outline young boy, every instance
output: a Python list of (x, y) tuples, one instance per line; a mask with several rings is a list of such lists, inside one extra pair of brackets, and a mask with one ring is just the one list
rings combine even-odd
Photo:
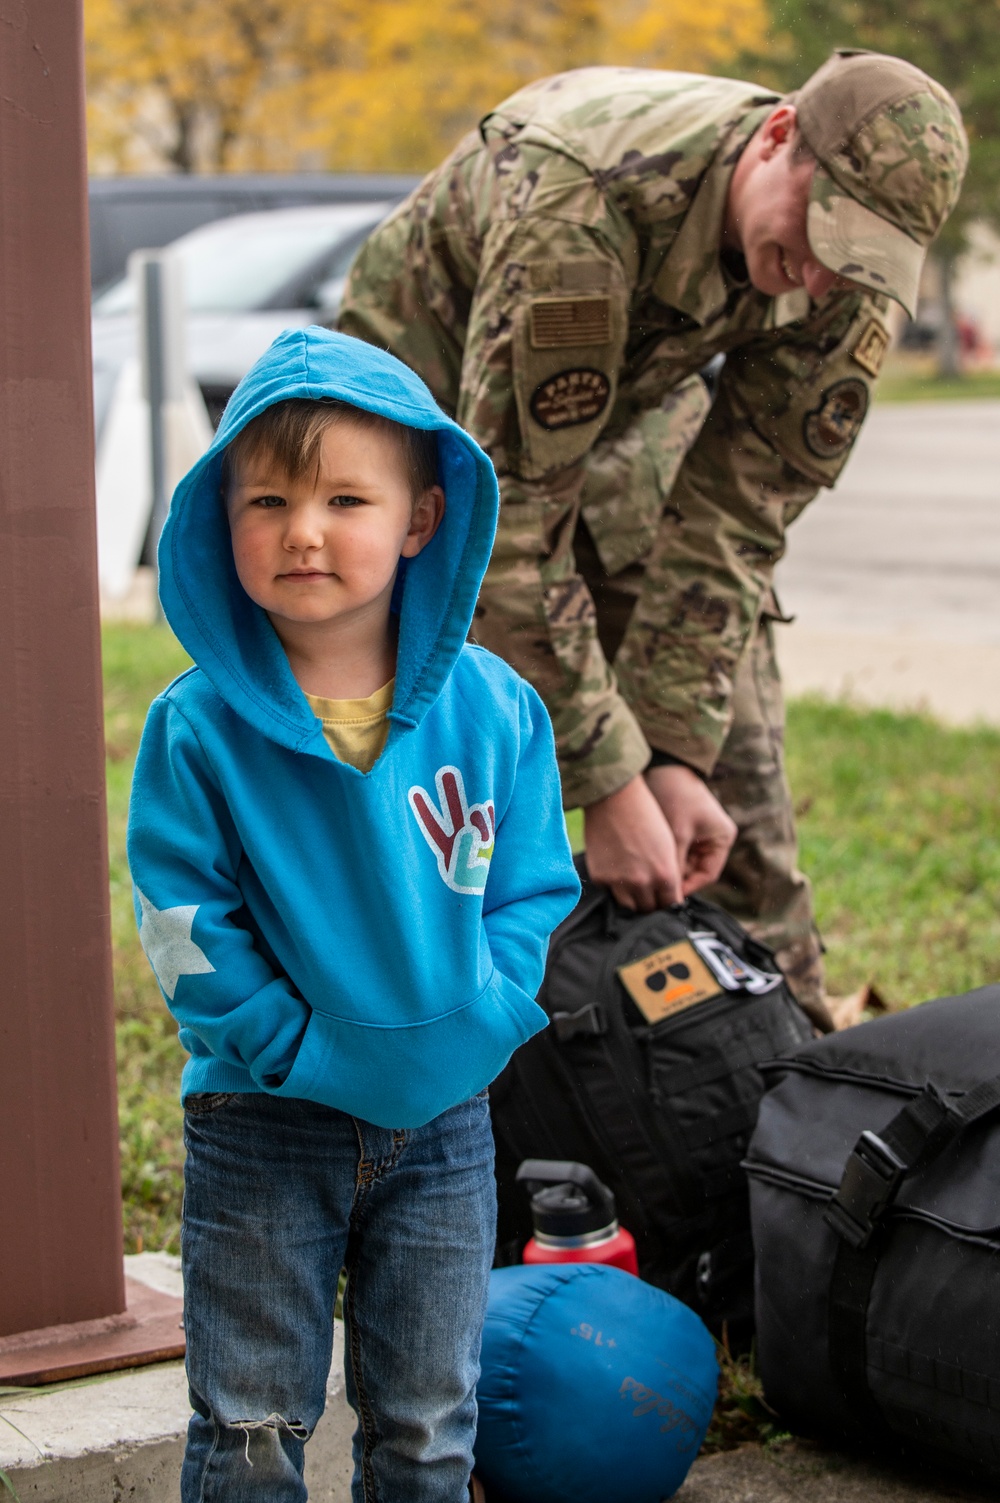
[(160, 596), (170, 624), (196, 663), (152, 703), (140, 750), (130, 810), (129, 854), (141, 940), (190, 1053), (182, 1078), (187, 1156), (182, 1244), (192, 1416), (180, 1490), (186, 1503), (304, 1500), (303, 1449), (323, 1410), (339, 1272), (346, 1265), (347, 1394), (356, 1413), (355, 1503), (459, 1503), (468, 1496), (479, 1344), (494, 1234), (492, 1145), (485, 1088), (516, 1048), (545, 1022), (535, 1002), (549, 935), (579, 893), (563, 825), (551, 729), (537, 695), (500, 660), (465, 642), (496, 523), (497, 489), (490, 462), (401, 363), (365, 343), (315, 328), (283, 334), (237, 388), (213, 446), (177, 488), (160, 547)]

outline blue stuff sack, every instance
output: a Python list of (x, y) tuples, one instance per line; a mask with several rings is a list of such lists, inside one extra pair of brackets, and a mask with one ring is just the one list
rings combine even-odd
[(592, 1264), (504, 1267), (493, 1272), (483, 1337), (475, 1468), (489, 1493), (494, 1489), (509, 1503), (658, 1503), (679, 1489), (704, 1440), (717, 1393), (718, 1371), (713, 1340), (701, 1319), (672, 1296), (618, 1269)]

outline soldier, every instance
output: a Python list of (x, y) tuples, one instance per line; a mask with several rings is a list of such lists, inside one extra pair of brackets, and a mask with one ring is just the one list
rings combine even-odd
[[(783, 710), (771, 625), (782, 618), (771, 584), (787, 524), (840, 473), (865, 415), (887, 344), (888, 298), (913, 314), (924, 252), (956, 201), (968, 153), (960, 113), (944, 88), (899, 58), (842, 50), (791, 96), (716, 77), (616, 68), (586, 68), (530, 84), (491, 112), (367, 241), (350, 275), (339, 327), (389, 349), (423, 375), (439, 401), (492, 455), (503, 498), (497, 540), (478, 609), (476, 638), (511, 662), (542, 694), (554, 721), (567, 807), (583, 805), (588, 868), (624, 905), (647, 911), (710, 883), (709, 893), (775, 950), (794, 990), (820, 1027), (830, 1027), (809, 884), (797, 868), (793, 811), (783, 763)], [(699, 371), (724, 355), (714, 402)]]

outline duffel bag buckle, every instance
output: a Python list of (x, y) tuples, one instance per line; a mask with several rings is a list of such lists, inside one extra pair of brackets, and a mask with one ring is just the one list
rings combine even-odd
[(859, 1251), (867, 1245), (886, 1209), (893, 1200), (901, 1182), (907, 1172), (907, 1167), (891, 1148), (873, 1132), (866, 1130), (861, 1135), (847, 1161), (840, 1186), (824, 1213), (824, 1219), (844, 1241)]

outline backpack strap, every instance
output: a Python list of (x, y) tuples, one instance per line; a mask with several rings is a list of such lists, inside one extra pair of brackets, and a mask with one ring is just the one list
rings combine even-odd
[(576, 906), (561, 922), (551, 936), (549, 949), (550, 959), (559, 946), (602, 909), (606, 910), (605, 927), (610, 922), (612, 913), (617, 907), (609, 889), (594, 883), (589, 879), (582, 855), (573, 859), (581, 884), (581, 894)]
[(831, 1280), (828, 1317), (828, 1346), (831, 1368), (849, 1405), (864, 1426), (887, 1429), (869, 1386), (867, 1371), (867, 1316), (875, 1275), (889, 1235), (884, 1219), (904, 1180), (936, 1158), (965, 1131), (1000, 1107), (1000, 1077), (982, 1083), (958, 1098), (946, 1096), (931, 1082), (878, 1133), (863, 1131), (847, 1161), (841, 1183), (823, 1215), (839, 1238)]
[[(577, 857), (583, 890), (577, 906), (552, 936), (546, 977), (537, 999), (553, 1023), (541, 1041), (520, 1052), (519, 1057), (545, 1050), (562, 1081), (561, 1092), (568, 1098), (635, 1201), (642, 1206), (644, 1220), (668, 1238), (676, 1232), (675, 1220), (695, 1216), (706, 1210), (708, 1186), (692, 1173), (689, 1150), (676, 1126), (670, 1131), (668, 1106), (661, 1102), (655, 1115), (650, 1106), (650, 1087), (645, 1056), (626, 1022), (615, 995), (614, 958), (618, 948), (608, 953), (590, 978), (593, 994), (590, 1001), (570, 1013), (554, 1004), (548, 975), (564, 944), (578, 937), (582, 929), (596, 921), (606, 938), (617, 940), (642, 917), (621, 909), (608, 888), (591, 882)], [(682, 920), (679, 933), (687, 932)]]

